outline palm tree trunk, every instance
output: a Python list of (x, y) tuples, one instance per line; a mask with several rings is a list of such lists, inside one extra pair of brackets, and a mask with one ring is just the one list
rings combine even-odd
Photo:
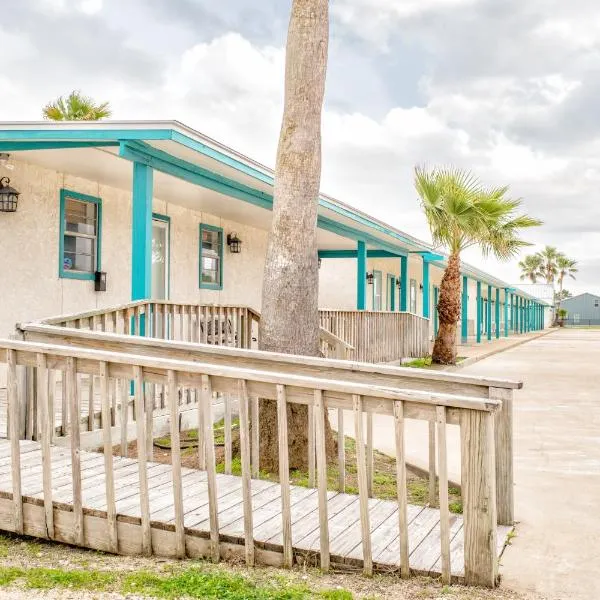
[[(293, 0), (287, 40), (284, 109), (276, 163), (272, 227), (267, 251), (264, 271), (260, 328), (260, 346), (263, 350), (314, 356), (319, 355), (318, 274), (316, 228), (321, 169), (321, 117), (325, 84), (329, 30), (328, 17), (328, 0)], [(260, 467), (273, 472), (278, 468), (278, 443), (276, 403), (261, 399), (260, 410)], [(308, 413), (306, 405), (288, 405), (289, 454), (290, 468), (303, 468), (307, 465), (308, 443)], [(335, 441), (328, 422), (326, 425), (328, 452), (335, 453)]]
[(447, 267), (442, 278), (438, 303), (439, 328), (432, 355), (432, 362), (439, 364), (456, 364), (457, 325), (461, 310), (461, 288), (460, 257), (458, 253), (452, 253), (449, 258)]

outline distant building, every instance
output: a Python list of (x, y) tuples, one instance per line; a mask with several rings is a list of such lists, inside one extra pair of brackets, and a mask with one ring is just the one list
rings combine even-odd
[(600, 296), (589, 293), (584, 293), (565, 300), (561, 301), (561, 308), (567, 310), (567, 324), (578, 325), (600, 325)]

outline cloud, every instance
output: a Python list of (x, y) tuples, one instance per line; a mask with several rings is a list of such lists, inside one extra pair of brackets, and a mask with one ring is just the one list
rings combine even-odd
[[(323, 121), (323, 191), (426, 239), (428, 232), (412, 184), (414, 164), (453, 164), (472, 170), (486, 182), (511, 185), (511, 193), (524, 199), (525, 210), (545, 220), (545, 226), (527, 233), (535, 248), (554, 243), (582, 262), (581, 272), (572, 290), (584, 285), (600, 293), (600, 199), (600, 120), (595, 118), (600, 85), (600, 11), (594, 0), (502, 0), (331, 0), (332, 32), (326, 103)], [(238, 0), (223, 3), (147, 0), (39, 0), (29, 3), (8, 3), (0, 33), (14, 52), (5, 54), (0, 65), (4, 118), (38, 119), (42, 104), (75, 88), (112, 104), (116, 118), (176, 118), (269, 165), (274, 164), (282, 107), (285, 33), (290, 2)], [(511, 281), (519, 280), (515, 264), (500, 265), (471, 251), (467, 259)]]

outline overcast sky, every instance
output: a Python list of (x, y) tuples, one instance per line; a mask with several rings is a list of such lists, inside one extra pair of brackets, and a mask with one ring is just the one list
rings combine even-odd
[[(322, 191), (424, 239), (430, 239), (411, 181), (414, 164), (453, 164), (471, 168), (484, 182), (510, 184), (513, 195), (523, 197), (526, 210), (546, 223), (527, 234), (535, 249), (551, 243), (581, 263), (577, 281), (566, 284), (574, 292), (600, 292), (600, 204), (597, 191), (600, 180), (600, 4), (592, 0), (331, 0), (331, 39), (324, 124)], [(284, 48), (290, 0), (17, 0), (2, 2), (1, 120), (39, 120), (44, 103), (76, 88), (100, 101), (109, 100), (117, 119), (177, 119), (270, 166), (274, 165), (282, 105)], [(469, 252), (469, 261), (510, 281), (519, 280), (516, 262), (500, 265)]]

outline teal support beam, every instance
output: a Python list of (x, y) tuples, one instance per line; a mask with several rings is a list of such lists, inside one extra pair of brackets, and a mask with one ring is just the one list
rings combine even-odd
[(519, 297), (519, 333), (523, 334), (524, 332), (524, 299), (521, 297)]
[(492, 338), (492, 329), (491, 325), (492, 317), (492, 286), (488, 284), (487, 289), (487, 338), (490, 342)]
[(507, 288), (505, 288), (504, 307), (504, 337), (509, 337), (509, 307), (510, 295)]
[(408, 308), (408, 257), (402, 256), (400, 260), (400, 311), (407, 312)]
[(367, 256), (366, 243), (363, 241), (358, 241), (357, 244), (357, 310), (366, 310), (366, 283), (367, 261)]
[(132, 301), (148, 299), (151, 297), (152, 242), (152, 210), (153, 188), (153, 172), (152, 167), (134, 161), (133, 168), (132, 214), (132, 266), (131, 297)]
[(435, 285), (433, 289), (434, 291), (434, 336), (437, 337), (439, 325), (439, 316), (437, 307), (438, 303), (439, 295), (439, 288)]
[(495, 322), (496, 328), (495, 335), (496, 339), (500, 339), (500, 313), (501, 315), (500, 308), (500, 289), (496, 287), (495, 306)]
[(481, 343), (482, 321), (482, 307), (482, 286), (480, 281), (477, 281), (477, 300), (476, 331), (476, 339), (477, 343)]
[(422, 315), (425, 319), (430, 317), (430, 292), (429, 269), (429, 261), (423, 256), (422, 269), (423, 300)]
[(462, 290), (461, 313), (461, 339), (463, 344), (466, 344), (468, 340), (468, 277), (463, 275), (462, 282)]

